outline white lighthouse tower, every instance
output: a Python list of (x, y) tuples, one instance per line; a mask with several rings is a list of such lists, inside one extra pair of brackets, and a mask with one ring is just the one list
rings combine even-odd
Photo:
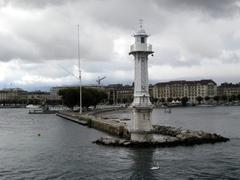
[(135, 65), (134, 90), (134, 99), (132, 105), (131, 104), (132, 110), (132, 119), (131, 140), (136, 141), (143, 142), (152, 140), (152, 136), (149, 132), (152, 130), (151, 117), (152, 109), (152, 105), (150, 101), (149, 93), (148, 72), (148, 56), (153, 54), (152, 48), (152, 44), (147, 44), (147, 39), (149, 35), (145, 31), (142, 26), (142, 20), (140, 20), (140, 26), (138, 31), (133, 35), (135, 39), (135, 43), (130, 46), (130, 50), (129, 54), (134, 56)]

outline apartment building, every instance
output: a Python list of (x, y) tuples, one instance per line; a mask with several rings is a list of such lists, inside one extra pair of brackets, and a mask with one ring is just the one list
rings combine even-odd
[(196, 97), (200, 96), (203, 98), (208, 97), (212, 98), (217, 95), (217, 84), (212, 80), (208, 80), (190, 81), (180, 80), (182, 81), (178, 81), (162, 82), (158, 83), (153, 86), (153, 98), (160, 99), (164, 99), (166, 102), (168, 98), (177, 99), (183, 99), (181, 98), (186, 97), (188, 98), (190, 103), (195, 103), (197, 102)]
[(233, 95), (237, 96), (240, 95), (240, 83), (236, 84), (228, 83), (222, 83), (219, 87), (218, 85), (217, 92), (218, 96), (225, 96), (229, 97)]

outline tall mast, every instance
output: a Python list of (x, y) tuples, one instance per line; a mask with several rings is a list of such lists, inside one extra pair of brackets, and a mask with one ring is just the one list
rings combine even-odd
[(80, 42), (79, 38), (80, 40), (79, 31), (79, 23), (77, 26), (78, 41), (78, 63), (79, 77), (79, 96), (80, 94), (79, 99), (80, 97), (79, 102), (79, 114), (82, 114), (82, 90), (81, 75), (80, 60)]

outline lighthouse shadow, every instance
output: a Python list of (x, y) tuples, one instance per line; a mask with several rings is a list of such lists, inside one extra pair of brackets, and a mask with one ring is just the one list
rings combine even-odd
[(153, 161), (153, 157), (154, 149), (152, 148), (150, 149), (145, 148), (141, 149), (134, 149), (132, 154), (131, 157), (133, 161), (133, 164), (131, 168), (132, 170), (131, 178), (129, 179), (148, 179), (157, 180), (156, 174), (153, 169), (152, 171), (151, 168), (157, 163)]

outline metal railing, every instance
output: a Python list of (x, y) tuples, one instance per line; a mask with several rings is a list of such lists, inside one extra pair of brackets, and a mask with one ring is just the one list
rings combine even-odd
[(141, 51), (147, 51), (152, 52), (152, 45), (150, 44), (142, 44), (138, 43), (140, 44), (134, 44), (130, 46), (130, 52)]

